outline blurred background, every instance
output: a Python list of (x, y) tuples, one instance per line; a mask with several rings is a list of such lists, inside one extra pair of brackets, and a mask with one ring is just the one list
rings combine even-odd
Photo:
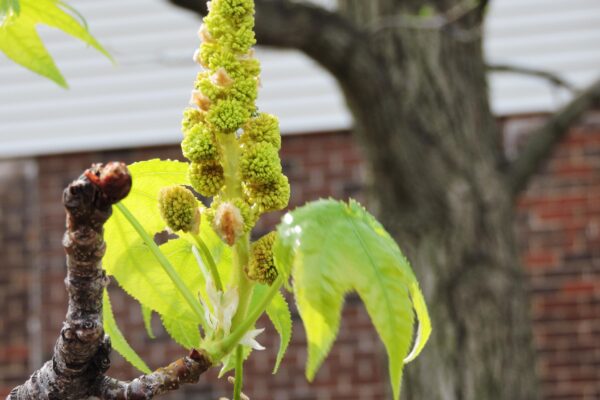
[[(191, 57), (198, 44), (199, 17), (159, 0), (73, 0), (69, 2), (85, 16), (94, 35), (116, 59), (116, 65), (66, 35), (42, 26), (39, 31), (71, 87), (67, 91), (0, 57), (0, 327), (0, 398), (49, 358), (66, 310), (64, 254), (60, 243), (64, 228), (64, 212), (60, 201), (63, 188), (92, 163), (119, 160), (130, 162), (158, 157), (180, 159), (180, 119), (198, 69)], [(516, 224), (521, 259), (527, 276), (538, 373), (544, 400), (600, 400), (600, 110), (591, 111), (571, 128), (541, 172), (537, 174), (518, 200)], [(257, 55), (263, 64), (259, 109), (279, 116), (283, 135), (282, 157), (284, 169), (293, 186), (290, 208), (320, 197), (355, 198), (365, 202), (368, 179), (360, 147), (351, 134), (353, 123), (335, 79), (300, 52), (259, 48)], [(593, 82), (600, 73), (600, 2), (594, 0), (492, 0), (485, 26), (485, 52), (489, 64), (511, 64), (550, 71), (581, 89)], [(247, 393), (255, 399), (389, 399), (385, 353), (359, 300), (349, 297), (345, 307), (340, 337), (313, 384), (306, 383), (303, 370), (306, 357), (304, 332), (296, 314), (293, 340), (279, 374), (270, 376), (278, 340), (266, 319), (267, 335), (261, 341), (271, 350), (254, 353), (246, 370)], [(516, 153), (525, 136), (573, 96), (571, 91), (539, 77), (502, 72), (490, 74), (491, 106), (503, 133), (504, 151), (510, 159)], [(138, 305), (112, 284), (113, 307), (123, 333), (153, 369), (186, 353), (169, 340), (156, 317), (153, 322), (157, 339), (147, 338)], [(212, 373), (195, 385), (164, 398), (216, 398), (232, 389)], [(138, 374), (114, 353), (112, 375), (127, 380)], [(259, 228), (259, 233), (268, 231), (280, 216), (272, 213)], [(325, 7), (334, 7), (334, 1), (314, 0)]]

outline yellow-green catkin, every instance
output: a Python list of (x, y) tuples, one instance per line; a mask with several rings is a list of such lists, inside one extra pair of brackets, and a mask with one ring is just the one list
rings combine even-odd
[(176, 185), (162, 188), (159, 194), (159, 211), (168, 228), (175, 232), (180, 231), (197, 233), (200, 221), (200, 215), (197, 201), (194, 195), (190, 190), (183, 186)]
[[(256, 43), (254, 31), (254, 0), (212, 0), (209, 4), (209, 11), (198, 33), (202, 43), (192, 58), (204, 68), (197, 76), (191, 98), (192, 107), (185, 110), (182, 125), (184, 136), (182, 147), (183, 155), (190, 160), (189, 175), (191, 184), (196, 191), (207, 197), (216, 196), (214, 203), (207, 211), (216, 231), (218, 222), (214, 219), (219, 208), (226, 202), (236, 209), (223, 207), (225, 217), (232, 221), (239, 215), (242, 222), (240, 232), (247, 233), (251, 230), (261, 213), (285, 208), (289, 200), (290, 192), (288, 180), (282, 172), (279, 154), (281, 139), (278, 120), (275, 116), (258, 112), (255, 103), (258, 93), (260, 65), (254, 56), (253, 47)], [(226, 242), (230, 242), (239, 235), (228, 232), (223, 237)]]
[(276, 232), (272, 231), (262, 237), (252, 244), (250, 260), (246, 272), (249, 279), (265, 284), (270, 285), (274, 282), (278, 275), (278, 274), (273, 257), (273, 246), (277, 236)]

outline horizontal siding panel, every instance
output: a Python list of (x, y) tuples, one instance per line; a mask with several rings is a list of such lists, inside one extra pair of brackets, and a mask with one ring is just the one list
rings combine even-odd
[[(174, 143), (181, 139), (179, 128), (182, 108), (187, 104), (192, 84), (199, 67), (190, 59), (199, 42), (197, 31), (200, 21), (193, 14), (172, 7), (164, 0), (71, 0), (72, 4), (88, 19), (90, 29), (113, 55), (117, 62), (114, 66), (101, 55), (61, 32), (45, 27), (39, 29), (72, 89), (65, 91), (4, 59), (0, 59), (0, 157)], [(491, 4), (487, 23), (485, 49), (490, 62), (541, 68), (558, 74), (579, 87), (584, 87), (600, 74), (600, 2), (596, 0), (494, 0)], [(335, 80), (314, 62), (298, 52), (258, 48), (257, 55), (262, 62), (259, 110), (279, 115), (284, 134), (344, 129), (351, 126), (352, 121)], [(542, 79), (497, 72), (489, 77), (493, 109), (500, 115), (548, 111), (561, 106), (571, 96), (567, 91), (555, 88)], [(335, 0), (312, 0), (331, 9), (335, 8)]]

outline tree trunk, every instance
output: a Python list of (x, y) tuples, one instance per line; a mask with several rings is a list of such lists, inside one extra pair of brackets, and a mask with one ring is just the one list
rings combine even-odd
[[(387, 225), (411, 260), (421, 281), (430, 306), (434, 328), (431, 341), (420, 358), (406, 369), (405, 398), (418, 400), (455, 399), (536, 399), (537, 389), (530, 330), (529, 303), (513, 236), (513, 200), (502, 171), (503, 159), (499, 132), (489, 107), (480, 33), (481, 16), (478, 9), (465, 10), (458, 18), (448, 15), (442, 27), (434, 18), (418, 18), (419, 9), (428, 2), (421, 0), (340, 0), (341, 11), (361, 27), (369, 38), (371, 50), (380, 67), (369, 80), (369, 89), (359, 92), (342, 82), (342, 87), (355, 120), (355, 132), (363, 146), (372, 175), (372, 206)], [(451, 8), (460, 11), (454, 1), (428, 1), (436, 13)]]

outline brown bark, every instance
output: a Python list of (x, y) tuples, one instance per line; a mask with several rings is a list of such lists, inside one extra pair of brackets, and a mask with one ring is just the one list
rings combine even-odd
[[(378, 31), (372, 41), (376, 51), (384, 61), (385, 85), (374, 89), (378, 96), (359, 96), (352, 87), (343, 87), (355, 120), (355, 133), (365, 149), (372, 176), (373, 204), (412, 262), (423, 285), (430, 308), (434, 329), (431, 341), (420, 358), (406, 369), (405, 397), (411, 399), (535, 399), (537, 395), (534, 358), (530, 339), (529, 304), (515, 248), (512, 228), (513, 198), (505, 186), (500, 167), (503, 163), (499, 133), (489, 107), (484, 63), (480, 36), (465, 37), (464, 32), (475, 32), (481, 22), (477, 14), (465, 12), (461, 17), (439, 29), (422, 29), (413, 25), (401, 25)], [(358, 24), (375, 27), (384, 16), (410, 13), (426, 2), (368, 1), (342, 1), (342, 8)], [(443, 9), (456, 5), (448, 1)]]
[(176, 389), (180, 383), (196, 382), (201, 374), (212, 365), (206, 354), (193, 351), (190, 355), (164, 368), (130, 382), (121, 382), (104, 376), (110, 365), (109, 355), (111, 350), (110, 341), (104, 334), (102, 319), (102, 292), (109, 282), (100, 263), (105, 250), (105, 243), (103, 239), (103, 225), (111, 215), (112, 205), (126, 196), (131, 186), (131, 178), (124, 164), (110, 163), (105, 166), (95, 165), (65, 189), (63, 196), (63, 203), (67, 212), (67, 228), (63, 241), (66, 254), (67, 272), (66, 284), (69, 302), (66, 319), (54, 348), (53, 358), (31, 376), (28, 381), (12, 390), (6, 400), (77, 400), (90, 398), (103, 399), (150, 399), (163, 392)]

